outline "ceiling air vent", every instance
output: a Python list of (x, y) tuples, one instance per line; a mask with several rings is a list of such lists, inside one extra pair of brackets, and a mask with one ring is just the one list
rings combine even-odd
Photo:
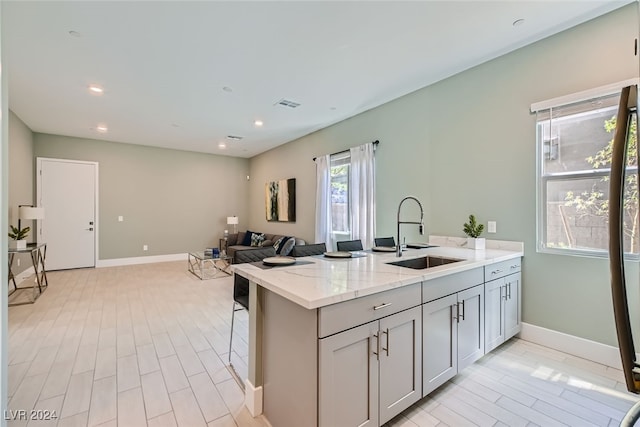
[(292, 108), (296, 108), (300, 106), (302, 104), (289, 100), (282, 98), (284, 99), (279, 100), (276, 104), (273, 105), (279, 105), (285, 107)]
[(242, 136), (228, 135), (226, 138), (230, 140), (238, 141), (243, 139), (243, 137)]

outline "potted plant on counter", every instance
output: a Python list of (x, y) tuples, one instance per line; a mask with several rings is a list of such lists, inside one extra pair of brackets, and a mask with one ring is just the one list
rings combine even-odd
[(464, 224), (463, 232), (468, 236), (467, 241), (467, 247), (470, 249), (481, 250), (485, 249), (485, 238), (479, 238), (484, 229), (484, 224), (478, 224), (474, 215), (472, 213), (469, 217), (469, 222)]
[(17, 228), (11, 225), (10, 226), (11, 232), (8, 233), (8, 237), (12, 239), (8, 246), (12, 249), (26, 249), (27, 245), (26, 242), (26, 238), (30, 229), (30, 227), (21, 228)]

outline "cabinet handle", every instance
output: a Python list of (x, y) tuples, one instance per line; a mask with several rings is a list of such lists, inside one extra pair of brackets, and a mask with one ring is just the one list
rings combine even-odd
[(384, 331), (381, 332), (386, 335), (386, 348), (382, 346), (382, 350), (386, 352), (387, 358), (389, 355), (389, 330), (388, 328)]
[(494, 270), (490, 273), (493, 275), (501, 273), (503, 271), (500, 269), (496, 269), (498, 270)]
[[(465, 320), (465, 302), (463, 299), (461, 303), (462, 305), (462, 314), (460, 316), (462, 320)], [(457, 304), (460, 305), (460, 302)]]
[(374, 306), (373, 309), (374, 310), (378, 310), (392, 305), (392, 303), (384, 303), (378, 306)]
[(455, 305), (456, 312), (455, 316), (452, 317), (457, 321), (455, 322), (459, 323), (460, 322), (459, 315), (460, 315), (459, 308), (459, 304), (457, 303), (453, 305), (452, 304), (451, 308), (453, 312), (453, 308)]
[(505, 286), (507, 286), (508, 292), (508, 299), (511, 299), (511, 283), (509, 283)]
[(374, 334), (373, 336), (376, 340), (376, 344), (375, 349), (378, 351), (372, 351), (373, 354), (376, 355), (376, 359), (379, 360), (380, 347), (380, 343), (379, 334)]
[[(507, 285), (502, 285), (500, 289), (501, 289), (501, 297), (505, 300), (509, 299), (508, 298), (507, 289)], [(504, 287), (504, 295), (502, 295), (502, 291)]]
[(512, 269), (516, 269), (520, 266), (518, 265), (511, 265), (510, 269), (511, 268)]

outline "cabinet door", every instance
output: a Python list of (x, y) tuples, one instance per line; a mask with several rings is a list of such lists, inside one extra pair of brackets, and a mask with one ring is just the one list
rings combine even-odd
[(421, 307), (419, 306), (384, 318), (380, 320), (380, 340), (379, 379), (380, 425), (385, 423), (420, 399), (422, 395), (421, 325)]
[(505, 333), (505, 341), (520, 332), (521, 328), (521, 272), (505, 277), (505, 287), (506, 294), (504, 311)]
[(485, 344), (484, 335), (484, 285), (479, 285), (472, 288), (462, 291), (458, 293), (457, 321), (458, 335), (458, 372), (473, 363), (484, 355)]
[(454, 316), (457, 303), (457, 295), (455, 294), (423, 304), (423, 397), (450, 379), (457, 373), (457, 325)]
[(504, 284), (504, 278), (500, 279), (494, 280), (485, 283), (485, 353), (489, 352), (504, 342), (505, 338), (504, 323), (504, 297), (505, 293)]
[(378, 331), (378, 320), (319, 340), (319, 427), (352, 426), (378, 426), (378, 355), (378, 340), (375, 335)]

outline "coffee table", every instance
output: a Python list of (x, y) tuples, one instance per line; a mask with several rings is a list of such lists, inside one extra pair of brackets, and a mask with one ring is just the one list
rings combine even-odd
[(198, 252), (190, 252), (188, 255), (188, 271), (190, 272), (202, 280), (211, 279), (226, 275), (231, 275), (230, 266), (232, 262), (232, 258), (226, 255), (220, 255), (214, 258), (212, 255), (207, 255), (202, 251)]

